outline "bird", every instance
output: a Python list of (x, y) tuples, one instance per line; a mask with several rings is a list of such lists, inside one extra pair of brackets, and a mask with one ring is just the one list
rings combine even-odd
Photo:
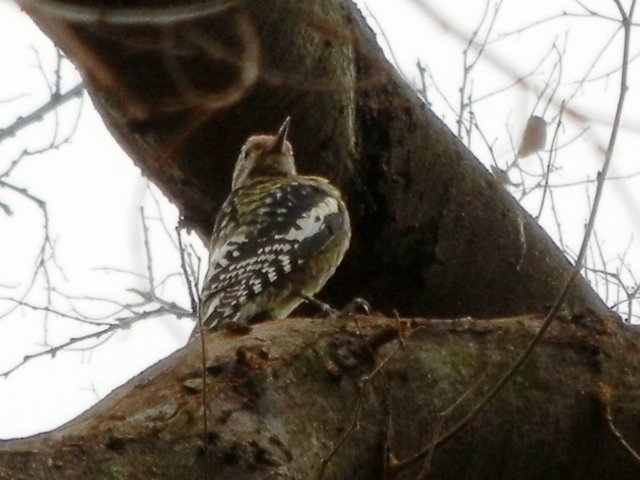
[(341, 192), (324, 177), (298, 175), (292, 147), (287, 138), (291, 119), (287, 116), (276, 135), (255, 135), (248, 138), (242, 147), (233, 172), (230, 193), (217, 214), (209, 245), (209, 261), (200, 296), (199, 314), (203, 331), (214, 331), (224, 326), (246, 328), (257, 320), (286, 318), (300, 303), (306, 300), (329, 307), (313, 297), (336, 271), (349, 246), (351, 235), (350, 218)]

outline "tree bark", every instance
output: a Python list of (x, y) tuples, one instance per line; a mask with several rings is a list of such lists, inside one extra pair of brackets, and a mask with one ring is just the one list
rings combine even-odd
[[(120, 1), (76, 1), (63, 4), (22, 0), (23, 7), (76, 64), (105, 123), (143, 172), (178, 206), (185, 222), (206, 239), (217, 209), (229, 190), (231, 171), (240, 146), (249, 134), (274, 130), (287, 114), (293, 117), (291, 136), (301, 172), (327, 176), (345, 191), (355, 234), (347, 258), (322, 295), (335, 305), (361, 295), (384, 313), (396, 309), (403, 315), (453, 317), (467, 315), (477, 319), (396, 321), (377, 317), (358, 321), (292, 319), (261, 324), (245, 337), (218, 332), (207, 339), (207, 366), (209, 426), (204, 444), (200, 355), (197, 342), (155, 365), (69, 424), (47, 434), (0, 444), (0, 478), (200, 478), (208, 467), (209, 478), (316, 478), (322, 462), (348, 428), (355, 412), (362, 377), (377, 371), (364, 389), (358, 425), (330, 460), (325, 478), (384, 478), (385, 449), (397, 459), (407, 458), (463, 417), (522, 350), (539, 325), (539, 317), (495, 318), (545, 311), (563, 286), (571, 266), (547, 235), (418, 98), (384, 58), (362, 16), (349, 0), (328, 0), (320, 2), (249, 0), (212, 13), (210, 7), (231, 2), (213, 2), (138, 1), (139, 11), (117, 9)], [(606, 407), (630, 444), (640, 445), (640, 400), (634, 389), (640, 377), (637, 330), (621, 325), (582, 278), (573, 289), (564, 321), (557, 322), (521, 372), (469, 428), (434, 450), (430, 478), (636, 479), (640, 467), (610, 430)], [(468, 390), (468, 394), (443, 421), (439, 415)], [(414, 478), (421, 465), (414, 465), (398, 478)], [(391, 356), (400, 334), (406, 345)]]
[[(258, 324), (248, 336), (235, 337), (228, 333), (214, 333), (207, 339), (208, 451), (208, 479), (315, 479), (334, 446), (347, 433), (356, 413), (363, 378), (383, 362), (383, 367), (364, 388), (357, 427), (347, 437), (328, 464), (325, 479), (383, 479), (383, 451), (388, 450), (398, 461), (410, 456), (465, 415), (497, 377), (502, 374), (539, 327), (540, 317), (521, 317), (487, 321), (465, 320), (413, 320), (400, 323), (386, 318), (362, 317), (355, 319), (292, 319)], [(607, 404), (617, 427), (631, 444), (640, 445), (640, 399), (636, 387), (640, 378), (640, 351), (636, 332), (601, 317), (589, 317), (579, 322), (556, 324), (520, 374), (470, 426), (433, 451), (430, 479), (443, 479), (637, 479), (640, 466), (613, 436), (604, 417)], [(0, 443), (0, 478), (23, 479), (59, 478), (66, 479), (172, 479), (205, 478), (205, 451), (203, 447), (201, 354), (199, 342), (194, 342), (136, 377), (76, 419), (52, 432), (21, 440)], [(422, 466), (419, 462), (396, 478), (414, 479)], [(466, 396), (444, 419), (439, 416), (466, 392)], [(404, 338), (404, 347), (399, 348), (398, 332)]]

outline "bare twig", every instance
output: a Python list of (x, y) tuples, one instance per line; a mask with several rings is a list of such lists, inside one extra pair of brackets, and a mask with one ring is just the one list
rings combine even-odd
[(84, 90), (84, 85), (79, 83), (64, 94), (56, 94), (52, 95), (49, 101), (32, 112), (24, 116), (19, 117), (10, 125), (0, 129), (0, 142), (10, 137), (14, 136), (22, 129), (43, 119), (45, 115), (53, 111), (70, 100), (81, 96)]
[[(462, 127), (464, 123), (464, 116), (465, 110), (469, 109), (471, 115), (472, 105), (472, 93), (467, 91), (470, 73), (479, 61), (484, 52), (487, 40), (492, 31), (503, 1), (499, 0), (496, 4), (486, 32), (481, 42), (476, 42), (476, 39), (486, 19), (489, 9), (490, 0), (486, 0), (483, 13), (478, 25), (469, 38), (466, 46), (463, 51), (463, 73), (459, 102), (457, 126), (457, 134), (458, 138), (462, 138)], [(471, 136), (471, 129), (469, 125), (465, 130), (467, 134), (467, 145), (470, 146)], [(475, 59), (469, 60), (469, 56), (472, 47), (476, 47)], [(472, 116), (470, 115), (470, 126), (472, 121)]]
[(146, 311), (135, 316), (122, 319), (116, 319), (116, 322), (98, 331), (77, 337), (73, 337), (61, 344), (52, 347), (37, 353), (24, 356), (20, 362), (7, 370), (0, 373), (0, 377), (7, 377), (21, 367), (30, 361), (43, 356), (50, 356), (54, 357), (60, 351), (67, 349), (69, 347), (91, 339), (97, 339), (115, 332), (115, 331), (127, 329), (133, 324), (139, 321), (167, 314), (167, 310), (161, 307), (154, 310)]
[(549, 181), (551, 174), (553, 163), (553, 159), (556, 153), (555, 146), (562, 121), (562, 115), (565, 103), (562, 103), (560, 111), (557, 120), (556, 126), (552, 140), (550, 150), (548, 154), (548, 159), (545, 171), (543, 190), (538, 212), (535, 217), (538, 222), (543, 212), (546, 197), (549, 187)]
[[(5, 188), (18, 194), (38, 207), (42, 215), (44, 234), (36, 260), (35, 264), (35, 268), (20, 300), (24, 300), (34, 287), (40, 274), (44, 280), (47, 292), (50, 292), (50, 288), (49, 273), (47, 269), (48, 261), (54, 258), (54, 245), (50, 237), (49, 218), (46, 202), (38, 197), (32, 194), (25, 188), (17, 186), (0, 178), (0, 189)], [(20, 306), (15, 304), (14, 306), (0, 315), (1, 318), (6, 316)], [(45, 329), (45, 344), (46, 342), (46, 327)], [(48, 317), (45, 311), (45, 320)]]
[[(126, 329), (140, 320), (165, 315), (173, 315), (179, 318), (195, 316), (194, 309), (186, 309), (172, 301), (166, 300), (158, 296), (157, 289), (163, 282), (157, 283), (153, 267), (153, 257), (151, 253), (151, 243), (147, 220), (143, 208), (140, 212), (144, 237), (144, 246), (147, 263), (147, 276), (142, 276), (148, 283), (147, 290), (132, 288), (126, 290), (140, 297), (140, 301), (123, 302), (112, 299), (87, 296), (75, 297), (62, 294), (52, 287), (46, 275), (47, 304), (43, 306), (30, 304), (22, 298), (0, 298), (9, 302), (14, 306), (8, 311), (21, 307), (43, 312), (46, 320), (48, 315), (91, 325), (100, 329), (81, 336), (71, 338), (65, 342), (24, 357), (22, 361), (0, 375), (6, 377), (25, 364), (36, 358), (49, 355), (53, 356), (62, 350), (68, 350), (77, 345), (92, 339), (96, 340), (101, 339), (100, 343), (111, 337), (116, 331)], [(86, 302), (100, 302), (115, 306), (115, 309), (106, 314), (95, 317), (91, 317), (79, 311), (76, 303), (81, 301)], [(70, 312), (52, 306), (52, 295), (60, 296), (70, 302)], [(39, 268), (44, 268), (48, 255), (45, 251), (41, 251), (38, 262)], [(35, 197), (31, 199), (44, 209), (44, 203)], [(191, 286), (189, 286), (192, 304), (194, 300)], [(0, 187), (7, 183), (0, 179)], [(84, 349), (94, 348), (98, 345), (94, 344)], [(49, 245), (48, 234), (44, 245)], [(186, 274), (186, 264), (182, 265)], [(23, 195), (31, 195), (26, 191)], [(184, 256), (180, 258), (184, 263)], [(170, 274), (168, 278), (177, 274)], [(48, 344), (45, 337), (45, 345)], [(179, 251), (184, 254), (183, 250)]]
[(203, 439), (204, 443), (203, 447), (205, 460), (203, 476), (204, 480), (208, 479), (209, 472), (210, 468), (209, 463), (209, 446), (208, 423), (208, 409), (207, 360), (205, 339), (206, 331), (202, 319), (202, 313), (199, 308), (200, 304), (198, 304), (197, 326), (201, 352), (201, 368), (202, 386), (201, 403), (202, 401)]
[(151, 250), (149, 240), (149, 234), (148, 227), (146, 223), (146, 218), (144, 212), (144, 207), (140, 207), (140, 214), (143, 231), (144, 247), (146, 259), (147, 273), (150, 294), (155, 298), (155, 282), (153, 268), (153, 262)]
[(609, 387), (602, 383), (598, 385), (593, 393), (593, 398), (602, 409), (602, 412), (608, 428), (624, 448), (636, 461), (640, 462), (640, 453), (631, 446), (614, 424), (610, 404), (611, 398), (611, 393)]
[(640, 454), (628, 443), (624, 437), (614, 425), (609, 405), (606, 403), (606, 416), (607, 424), (610, 430), (619, 441), (624, 448), (634, 457), (636, 461), (640, 462)]
[(198, 308), (198, 304), (196, 292), (196, 286), (193, 285), (192, 279), (188, 271), (186, 261), (186, 252), (183, 245), (182, 238), (182, 227), (178, 224), (175, 229), (176, 233), (179, 250), (180, 254), (181, 266), (183, 277), (186, 283), (191, 305), (192, 312), (197, 316)]

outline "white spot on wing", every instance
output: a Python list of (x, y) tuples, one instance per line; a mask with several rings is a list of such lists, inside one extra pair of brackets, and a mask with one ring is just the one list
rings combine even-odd
[(267, 274), (270, 282), (274, 282), (276, 280), (277, 276), (276, 272), (275, 271), (271, 266), (267, 271)]
[(279, 258), (280, 262), (285, 273), (288, 273), (292, 270), (291, 265), (290, 258), (287, 256), (282, 256), (280, 257)]
[(239, 256), (238, 246), (247, 241), (247, 236), (243, 233), (238, 233), (225, 241), (223, 245), (215, 245), (211, 253), (209, 263), (211, 265), (215, 265), (214, 272), (226, 266), (230, 263), (226, 258), (229, 253), (234, 257)]
[(332, 197), (327, 197), (304, 214), (296, 223), (296, 228), (291, 228), (286, 234), (276, 237), (290, 241), (299, 242), (316, 234), (322, 229), (325, 217), (330, 214), (338, 212), (339, 208), (338, 201)]

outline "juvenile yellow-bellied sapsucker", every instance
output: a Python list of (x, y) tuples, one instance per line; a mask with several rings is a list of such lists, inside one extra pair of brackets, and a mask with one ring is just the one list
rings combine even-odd
[(290, 122), (288, 117), (275, 136), (260, 135), (250, 137), (242, 148), (234, 170), (231, 191), (217, 216), (209, 247), (210, 259), (200, 298), (200, 317), (205, 328), (216, 329), (228, 322), (247, 324), (257, 317), (284, 318), (307, 297), (315, 295), (333, 274), (348, 248), (351, 234), (349, 216), (339, 190), (322, 177), (297, 175), (291, 144), (286, 139)]

